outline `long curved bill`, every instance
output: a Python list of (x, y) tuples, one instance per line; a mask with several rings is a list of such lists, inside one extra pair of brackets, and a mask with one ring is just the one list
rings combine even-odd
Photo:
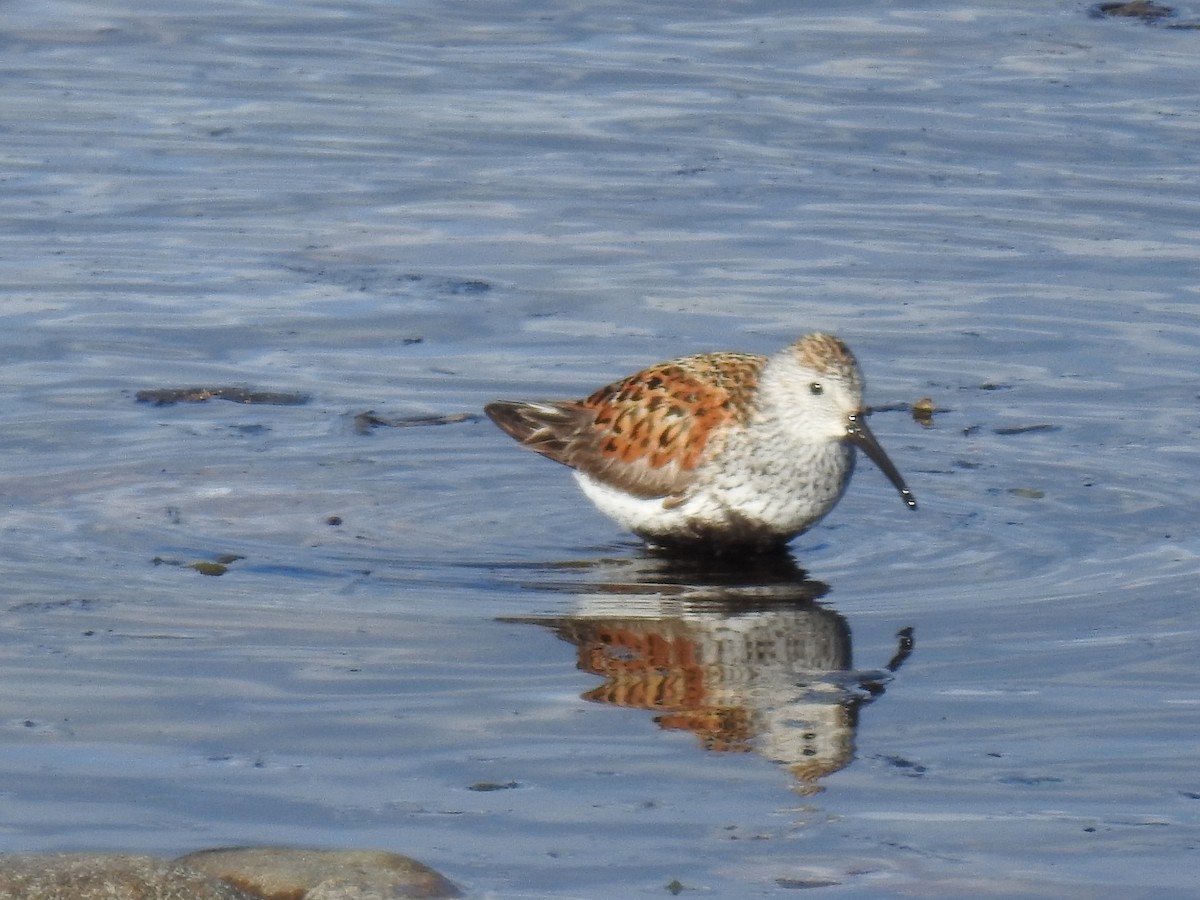
[(867, 425), (863, 413), (856, 413), (848, 415), (846, 438), (865, 453), (889, 479), (898, 491), (907, 506), (911, 509), (917, 509), (917, 502), (901, 476)]

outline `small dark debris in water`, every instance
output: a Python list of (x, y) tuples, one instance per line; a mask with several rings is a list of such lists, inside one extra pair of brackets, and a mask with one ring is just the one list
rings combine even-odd
[(780, 888), (801, 890), (836, 886), (841, 883), (834, 880), (822, 878), (794, 878), (782, 877), (775, 879), (775, 882)]
[(1200, 791), (1193, 791), (1183, 790), (1185, 791), (1180, 791), (1181, 795), (1189, 799), (1193, 799), (1200, 800)]
[(665, 886), (667, 891), (673, 895), (678, 895), (685, 889), (684, 885), (677, 879), (674, 879)]
[(444, 288), (450, 293), (455, 295), (472, 294), (481, 294), (489, 292), (492, 288), (490, 284), (484, 281), (471, 279), (465, 280), (455, 280), (447, 279), (444, 283)]
[(326, 524), (330, 526), (339, 526), (343, 524), (343, 520), (341, 516), (331, 515), (325, 521)]
[(180, 508), (173, 506), (169, 506), (163, 509), (169, 523), (177, 525), (181, 523), (182, 519)]
[(354, 423), (355, 431), (361, 434), (366, 434), (376, 427), (411, 427), (444, 425), (478, 421), (481, 417), (472, 413), (457, 413), (444, 415), (407, 417), (392, 419), (384, 418), (369, 410), (355, 416)]
[(1128, 2), (1106, 2), (1097, 4), (1091, 7), (1090, 14), (1095, 18), (1112, 17), (1137, 18), (1146, 21), (1173, 16), (1175, 12), (1174, 9), (1146, 0), (1128, 0)]
[(420, 344), (424, 342), (424, 338), (419, 336), (412, 337), (406, 337), (401, 340), (401, 344), (406, 346), (411, 345)]
[(257, 391), (240, 387), (190, 387), (173, 389), (169, 388), (137, 391), (136, 400), (158, 406), (171, 405), (182, 402), (195, 403), (204, 402), (210, 399), (222, 399), (245, 404), (278, 405), (300, 405), (308, 402), (310, 398), (307, 394), (288, 392), (275, 392)]
[(935, 411), (935, 405), (932, 398), (926, 397), (918, 400), (913, 403), (911, 409), (912, 418), (919, 424), (924, 427), (932, 427), (934, 423), (933, 420), (933, 415)]
[(420, 274), (412, 273), (403, 276), (403, 280), (414, 282), (428, 282), (437, 289), (454, 295), (469, 294), (480, 294), (488, 292), (492, 289), (491, 284), (486, 281), (475, 279), (433, 278)]
[(390, 423), (386, 420), (378, 416), (372, 411), (368, 411), (355, 415), (354, 422), (355, 431), (361, 434), (367, 434), (374, 428), (388, 426)]
[(1175, 9), (1145, 0), (1132, 0), (1132, 2), (1116, 2), (1096, 4), (1090, 8), (1089, 13), (1093, 18), (1128, 18), (1137, 19), (1148, 25), (1161, 25), (1165, 28), (1175, 30), (1200, 30), (1200, 22), (1173, 22), (1162, 24), (1177, 13)]
[(1057, 425), (1043, 423), (1020, 426), (1003, 427), (994, 429), (994, 433), (998, 435), (1007, 436), (1039, 432), (1052, 432), (1060, 430)]
[(1035, 787), (1045, 784), (1055, 784), (1062, 783), (1064, 779), (1056, 776), (1023, 776), (1016, 775), (1004, 777), (998, 780), (1003, 784), (1022, 786), (1031, 786)]
[(519, 788), (519, 783), (514, 781), (504, 783), (490, 782), (478, 782), (467, 787), (469, 791), (487, 792), (514, 789)]
[(369, 293), (381, 296), (394, 296), (400, 291), (410, 293), (415, 289), (429, 293), (439, 294), (481, 296), (493, 291), (493, 284), (480, 279), (448, 277), (415, 273), (398, 273), (385, 267), (318, 265), (297, 265), (287, 267), (291, 271), (319, 283), (335, 284), (349, 291)]
[(207, 576), (219, 576), (225, 574), (228, 570), (228, 566), (215, 562), (194, 562), (185, 566)]
[(1043, 491), (1032, 488), (1017, 487), (1008, 489), (1008, 494), (1025, 499), (1043, 499), (1045, 495)]
[(986, 382), (979, 385), (977, 389), (984, 391), (992, 391), (1011, 390), (1013, 386), (1001, 383)]
[(919, 777), (924, 775), (927, 771), (925, 766), (913, 762), (902, 757), (891, 755), (883, 755), (878, 758), (895, 768), (907, 770), (910, 775), (914, 777)]
[(156, 556), (151, 560), (154, 566), (165, 565), (191, 569), (205, 575), (212, 576), (219, 576), (227, 573), (229, 565), (246, 557), (235, 554), (224, 554), (211, 561), (200, 561), (185, 563), (180, 560)]
[(8, 612), (39, 611), (47, 611), (61, 609), (77, 609), (88, 610), (92, 609), (97, 605), (97, 601), (89, 598), (70, 598), (61, 600), (41, 601), (31, 601), (20, 603), (8, 608)]
[(962, 431), (963, 436), (969, 437), (975, 435), (981, 430), (982, 426), (978, 425), (972, 425), (964, 428)]

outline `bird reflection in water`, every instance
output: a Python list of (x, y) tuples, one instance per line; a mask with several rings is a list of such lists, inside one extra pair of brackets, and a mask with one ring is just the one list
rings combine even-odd
[(808, 579), (788, 555), (759, 560), (751, 567), (715, 568), (710, 564), (651, 557), (564, 564), (554, 568), (563, 580), (535, 582), (527, 587), (573, 593), (580, 599), (576, 612), (570, 616), (504, 619), (543, 626), (576, 647), (578, 668), (604, 678), (604, 683), (582, 695), (588, 701), (650, 711), (661, 728), (691, 731), (707, 751), (756, 752), (785, 766), (795, 778), (794, 789), (805, 795), (821, 790), (820, 779), (851, 763), (859, 711), (878, 698), (914, 647), (911, 628), (900, 630), (895, 656), (878, 670), (853, 669), (851, 631), (842, 614), (814, 602), (828, 591), (827, 585)]

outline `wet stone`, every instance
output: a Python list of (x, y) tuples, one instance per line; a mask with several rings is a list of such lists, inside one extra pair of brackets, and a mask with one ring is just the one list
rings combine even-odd
[(924, 427), (932, 427), (933, 423), (933, 417), (935, 410), (935, 404), (932, 398), (926, 397), (914, 402), (911, 407), (911, 415), (913, 420)]
[(372, 409), (358, 414), (354, 418), (354, 429), (361, 434), (366, 434), (377, 427), (393, 427), (397, 428), (433, 426), (477, 421), (481, 418), (477, 414), (463, 412), (444, 415), (418, 416), (395, 418), (388, 418), (377, 415)]
[(1059, 426), (1047, 423), (1034, 424), (1006, 427), (998, 427), (993, 430), (995, 434), (1003, 436), (1008, 436), (1025, 434), (1039, 432), (1053, 432), (1059, 430)]
[(146, 856), (82, 853), (78, 854), (18, 854), (0, 855), (0, 900), (253, 900), (253, 896), (230, 884), (182, 865)]
[(157, 406), (165, 406), (180, 403), (200, 403), (212, 399), (221, 399), (244, 404), (281, 405), (301, 405), (307, 403), (310, 398), (306, 393), (259, 391), (237, 386), (193, 386), (195, 387), (150, 389), (138, 391), (135, 396), (138, 402), (147, 403)]
[(403, 900), (410, 898), (451, 898), (461, 896), (455, 886), (433, 869), (402, 855), (380, 851), (332, 851), (266, 847), (220, 849), (197, 852), (177, 859), (176, 863), (226, 881), (266, 900)]
[(1146, 0), (1129, 0), (1129, 2), (1105, 2), (1094, 5), (1091, 9), (1091, 14), (1095, 17), (1112, 17), (1135, 18), (1150, 20), (1172, 16), (1174, 9)]

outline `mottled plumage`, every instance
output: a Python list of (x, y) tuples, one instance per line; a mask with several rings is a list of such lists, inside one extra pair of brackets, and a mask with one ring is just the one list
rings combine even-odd
[(720, 351), (663, 362), (604, 387), (579, 401), (497, 401), (485, 407), (490, 419), (524, 446), (574, 469), (583, 490), (606, 513), (645, 538), (660, 545), (762, 550), (779, 546), (820, 519), (837, 502), (853, 470), (853, 444), (867, 452), (893, 482), (911, 508), (916, 503), (863, 420), (861, 375), (849, 349), (835, 337), (812, 333), (771, 357)]

